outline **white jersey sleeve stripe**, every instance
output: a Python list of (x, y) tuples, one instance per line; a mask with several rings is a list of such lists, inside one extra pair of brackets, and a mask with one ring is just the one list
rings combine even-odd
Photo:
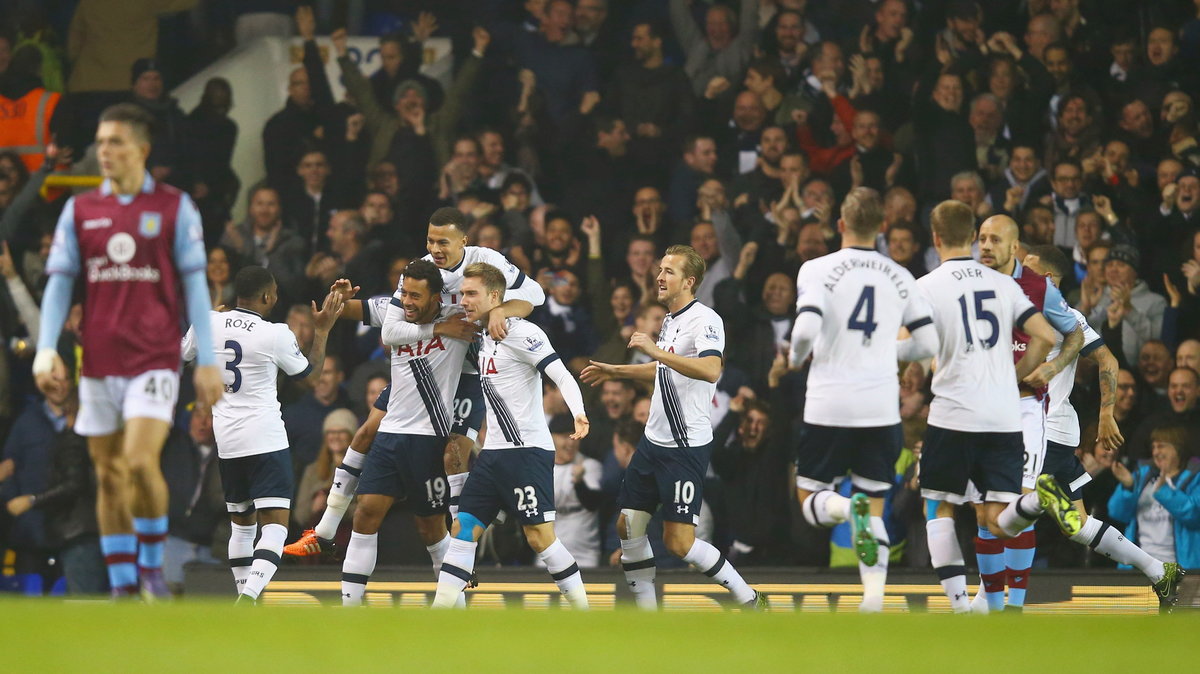
[(448, 437), (450, 428), (446, 413), (442, 406), (441, 397), (436, 380), (428, 363), (425, 359), (414, 359), (409, 361), (409, 366), (416, 383), (416, 388), (430, 417), (433, 428), (437, 437)]
[(918, 329), (934, 323), (931, 317), (926, 316), (913, 321), (905, 326), (909, 333), (913, 333)]
[(688, 447), (687, 426), (683, 419), (678, 394), (672, 381), (667, 368), (659, 366), (658, 371), (659, 382), (666, 414), (673, 438), (680, 447)]
[(506, 404), (488, 377), (481, 377), (481, 387), (497, 418), (498, 423), (506, 441), (515, 446), (522, 446), (519, 429)]
[(823, 316), (822, 310), (818, 307), (810, 305), (805, 305), (797, 308), (797, 315), (807, 312), (811, 312), (819, 316)]

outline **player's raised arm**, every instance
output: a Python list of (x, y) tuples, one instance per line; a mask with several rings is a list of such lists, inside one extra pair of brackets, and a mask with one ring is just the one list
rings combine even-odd
[(1096, 361), (1099, 367), (1100, 399), (1100, 405), (1097, 438), (1106, 448), (1114, 451), (1123, 445), (1125, 441), (1115, 419), (1114, 412), (1117, 395), (1117, 379), (1119, 368), (1119, 362), (1106, 345), (1102, 344), (1085, 356)]
[(312, 303), (314, 322), (314, 338), (306, 357), (309, 363), (310, 370), (304, 380), (310, 384), (315, 384), (321, 375), (326, 353), (326, 345), (329, 332), (344, 308), (344, 302), (340, 294), (330, 292), (325, 298), (319, 310), (315, 302)]
[(488, 318), (488, 332), (494, 339), (501, 340), (507, 335), (506, 319), (511, 317), (522, 318), (528, 317), (536, 306), (541, 306), (545, 301), (545, 294), (541, 286), (500, 254), (495, 252), (494, 260), (490, 254), (484, 260), (501, 270), (505, 277), (507, 285), (504, 295), (504, 301), (490, 312)]
[(590, 364), (581, 371), (580, 380), (593, 387), (598, 386), (606, 381), (627, 379), (634, 381), (653, 382), (656, 376), (657, 364), (653, 363), (620, 365), (604, 363), (596, 361), (589, 361)]
[(719, 379), (723, 368), (723, 357), (719, 349), (702, 352), (696, 357), (681, 356), (659, 348), (650, 335), (638, 332), (633, 334), (627, 348), (637, 348), (654, 360), (660, 362), (684, 376), (709, 382), (714, 383)]

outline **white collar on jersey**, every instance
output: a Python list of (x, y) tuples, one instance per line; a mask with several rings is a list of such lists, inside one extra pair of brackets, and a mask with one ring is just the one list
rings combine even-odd
[[(155, 183), (150, 173), (147, 170), (144, 174), (141, 190), (142, 193), (149, 193), (153, 191)], [(113, 192), (111, 179), (107, 178), (103, 180), (99, 189), (101, 196), (110, 196)]]
[(240, 307), (236, 307), (231, 311), (235, 311), (250, 314), (260, 318), (262, 318), (262, 315), (258, 313), (251, 310)]
[(694, 299), (678, 311), (673, 313), (668, 313), (668, 316), (674, 318), (679, 316), (690, 308), (697, 303), (698, 299)]

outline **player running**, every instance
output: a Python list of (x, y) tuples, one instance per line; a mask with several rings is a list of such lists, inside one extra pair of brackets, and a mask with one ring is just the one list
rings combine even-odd
[(750, 587), (716, 547), (695, 537), (713, 438), (710, 414), (716, 384), (722, 372), (725, 337), (722, 319), (710, 308), (697, 302), (693, 294), (706, 272), (705, 262), (691, 246), (679, 245), (669, 247), (660, 264), (657, 298), (670, 310), (660, 331), (657, 345), (647, 333), (633, 333), (628, 346), (642, 351), (654, 361), (635, 365), (617, 365), (593, 362), (581, 372), (582, 380), (594, 386), (613, 379), (630, 379), (654, 383), (650, 414), (644, 435), (626, 471), (617, 500), (620, 511), (617, 526), (622, 548), (621, 558), (627, 584), (641, 609), (657, 609), (654, 585), (656, 570), (646, 528), (656, 508), (663, 507), (663, 540), (669, 551), (728, 589), (737, 602), (754, 609), (766, 608), (766, 598)]
[(527, 542), (540, 559), (573, 609), (587, 609), (588, 601), (577, 561), (554, 534), (553, 443), (542, 408), (542, 373), (557, 385), (576, 422), (572, 438), (583, 439), (590, 428), (579, 388), (541, 327), (518, 318), (506, 318), (502, 327), (507, 337), (500, 341), (491, 312), (501, 308), (507, 286), (512, 284), (496, 266), (475, 262), (462, 271), (461, 300), (469, 320), (489, 323), (493, 331), (485, 335), (478, 356), (481, 388), (485, 396), (489, 425), (486, 441), (460, 497), (460, 509), (453, 525), (451, 542), (442, 564), (433, 607), (451, 608), (472, 578), (478, 538), (501, 509), (520, 519)]
[[(260, 265), (242, 268), (235, 277), (236, 308), (226, 312), (210, 312), (211, 329), (225, 363), (225, 395), (213, 409), (213, 428), (217, 443), (221, 479), (232, 524), (228, 555), (240, 601), (256, 601), (277, 570), (287, 533), (294, 482), (291, 454), (278, 400), (277, 379), (279, 369), (291, 377), (315, 383), (322, 370), (328, 334), (343, 306), (341, 295), (329, 293), (319, 311), (313, 302), (314, 336), (308, 355), (302, 353), (289, 326), (265, 320), (279, 298), (274, 276)], [(196, 359), (198, 352), (195, 327), (184, 336), (181, 349), (184, 361)]]
[[(443, 279), (441, 303), (447, 307), (460, 304), (462, 275), (464, 269), (478, 262), (487, 263), (501, 270), (506, 280), (506, 299), (492, 314), (486, 327), (496, 339), (503, 340), (507, 331), (505, 319), (510, 317), (525, 318), (546, 300), (541, 287), (498, 252), (488, 248), (466, 245), (467, 218), (455, 208), (445, 207), (436, 210), (430, 218), (427, 234), (427, 255), (421, 259), (434, 263), (441, 271)], [(468, 463), (481, 427), (485, 410), (474, 353), (471, 349), (464, 360), (453, 406), (454, 420), (445, 454), (445, 464), (450, 494), (450, 515), (457, 513), (459, 495), (468, 475)], [(403, 311), (393, 305), (391, 328), (395, 345), (408, 345), (430, 340), (436, 330), (445, 330), (449, 336), (461, 339), (467, 332), (478, 333), (479, 327), (457, 319), (421, 326), (403, 322)], [(329, 548), (328, 539), (309, 529), (297, 542), (286, 547), (285, 553), (300, 556), (315, 554)], [(357, 478), (349, 471), (342, 482), (346, 500), (340, 511), (330, 513), (334, 531), (354, 492)], [(352, 470), (361, 470), (361, 449), (348, 454), (344, 465)]]
[[(1039, 478), (1039, 493), (1047, 495), (1039, 504), (1039, 508), (1048, 511), (1067, 537), (1119, 563), (1137, 567), (1150, 580), (1164, 610), (1170, 610), (1176, 603), (1184, 572), (1178, 563), (1161, 561), (1148, 554), (1107, 523), (1086, 514), (1080, 489), (1092, 480), (1074, 452), (1081, 441), (1078, 416), (1069, 399), (1074, 384), (1077, 360), (1073, 360), (1067, 367), (1051, 375), (1049, 383), (1050, 405), (1046, 428), (1047, 450), (1042, 474)], [(1084, 346), (1080, 354), (1098, 362), (1101, 402), (1098, 423), (1097, 443), (1114, 452), (1125, 442), (1114, 417), (1118, 362), (1099, 335), (1090, 327), (1082, 314), (1071, 308), (1073, 315), (1085, 333)], [(1072, 267), (1061, 250), (1051, 244), (1033, 247), (1024, 261), (1027, 271), (1046, 277), (1057, 287)], [(1047, 362), (1032, 377), (1054, 372)], [(1053, 349), (1059, 350), (1061, 338)]]
[[(1016, 280), (1026, 296), (1065, 340), (1053, 359), (1037, 367), (1038, 377), (1045, 376), (1045, 381), (1019, 383), (1024, 457), (1022, 492), (1035, 491), (1046, 453), (1045, 427), (1048, 405), (1054, 402), (1047, 395), (1045, 384), (1052, 376), (1074, 362), (1083, 344), (1083, 333), (1058, 289), (1045, 278), (1024, 268), (1018, 260), (1019, 228), (1011, 216), (997, 215), (986, 219), (980, 226), (978, 243), (981, 263)], [(1014, 610), (1022, 609), (1037, 545), (1033, 525), (1011, 539), (999, 540), (987, 529), (982, 503), (976, 505), (978, 532), (974, 542), (981, 578), (980, 593), (973, 606), (980, 611), (985, 600), (989, 610), (1002, 610), (1005, 605), (1004, 586), (1009, 585), (1008, 606)], [(1012, 332), (1013, 359), (1016, 363), (1023, 355), (1030, 337), (1019, 329)]]
[[(430, 339), (402, 345), (394, 345), (391, 312), (384, 324), (383, 343), (395, 347), (391, 359), (391, 391), (385, 413), (362, 470), (358, 488), (359, 503), (354, 516), (353, 531), (343, 564), (342, 595), (344, 607), (361, 605), (367, 582), (376, 564), (378, 529), (396, 499), (407, 499), (415, 517), (418, 533), (430, 554), (436, 575), (451, 541), (445, 524), (450, 502), (443, 453), (451, 427), (451, 405), (464, 357), (473, 341), (445, 338), (436, 334)], [(461, 315), (459, 307), (441, 305), (442, 273), (429, 261), (415, 260), (405, 268), (394, 304), (402, 305), (404, 322), (423, 327)]]
[(103, 181), (100, 187), (69, 199), (59, 218), (46, 268), (50, 278), (43, 297), (38, 349), (32, 368), (40, 391), (53, 392), (64, 386), (65, 368), (56, 348), (70, 306), (76, 277), (84, 273), (83, 360), (79, 387), (80, 407), (74, 431), (86, 437), (97, 476), (97, 517), (112, 595), (118, 597), (136, 594), (139, 584), (146, 600), (170, 596), (161, 568), (167, 530), (168, 492), (160, 468), (160, 454), (173, 420), (179, 387), (181, 320), (183, 313), (196, 330), (197, 362), (194, 378), (197, 399), (202, 408), (219, 401), (223, 387), (212, 343), (208, 315), (211, 308), (205, 273), (206, 260), (201, 219), (191, 199), (178, 189), (155, 181), (144, 168), (150, 150), (152, 118), (139, 106), (121, 103), (103, 111), (95, 140)]
[[(859, 187), (851, 191), (844, 200), (837, 226), (842, 239), (842, 250), (805, 263), (797, 278), (797, 317), (791, 337), (791, 365), (798, 368), (812, 352), (804, 412), (804, 425), (798, 448), (796, 485), (802, 512), (812, 526), (832, 527), (849, 519), (864, 590), (860, 611), (881, 612), (888, 564), (889, 538), (882, 518), (886, 493), (892, 487), (896, 462), (902, 449), (903, 437), (898, 406), (899, 388), (896, 360), (912, 361), (931, 357), (937, 351), (937, 335), (927, 305), (910, 272), (875, 251), (874, 243), (884, 217), (879, 196), (874, 190)], [(856, 492), (850, 499), (835, 491), (848, 472)], [(903, 325), (913, 337), (897, 343), (895, 338)]]
[[(1036, 494), (1021, 495), (1022, 440), (1018, 381), (1043, 362), (1054, 340), (1053, 329), (1012, 278), (997, 272), (971, 259), (971, 245), (975, 237), (974, 215), (970, 207), (958, 201), (945, 201), (934, 208), (931, 219), (933, 242), (943, 264), (916, 282), (932, 309), (940, 343), (932, 386), (933, 394), (919, 467), (922, 494), (936, 514), (926, 523), (931, 561), (955, 612), (969, 611), (963, 555), (954, 531), (953, 506), (965, 503), (968, 484), (973, 482), (983, 496), (985, 522), (992, 534), (1004, 539), (1017, 535), (1035, 519), (1027, 496), (1037, 502)], [(1023, 358), (1014, 366), (1011, 351), (1012, 328), (1018, 327), (1031, 337)]]

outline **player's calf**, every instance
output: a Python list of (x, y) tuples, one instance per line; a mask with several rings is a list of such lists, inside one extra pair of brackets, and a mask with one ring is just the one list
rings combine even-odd
[(252, 556), (253, 560), (241, 595), (252, 601), (257, 601), (262, 592), (272, 579), (278, 568), (287, 534), (287, 523), (290, 511), (286, 508), (265, 508), (258, 510), (258, 519), (261, 531)]
[(527, 540), (547, 569), (560, 591), (574, 609), (585, 610), (589, 607), (579, 567), (573, 556), (555, 535), (552, 522), (533, 525), (527, 525), (523, 528)]

